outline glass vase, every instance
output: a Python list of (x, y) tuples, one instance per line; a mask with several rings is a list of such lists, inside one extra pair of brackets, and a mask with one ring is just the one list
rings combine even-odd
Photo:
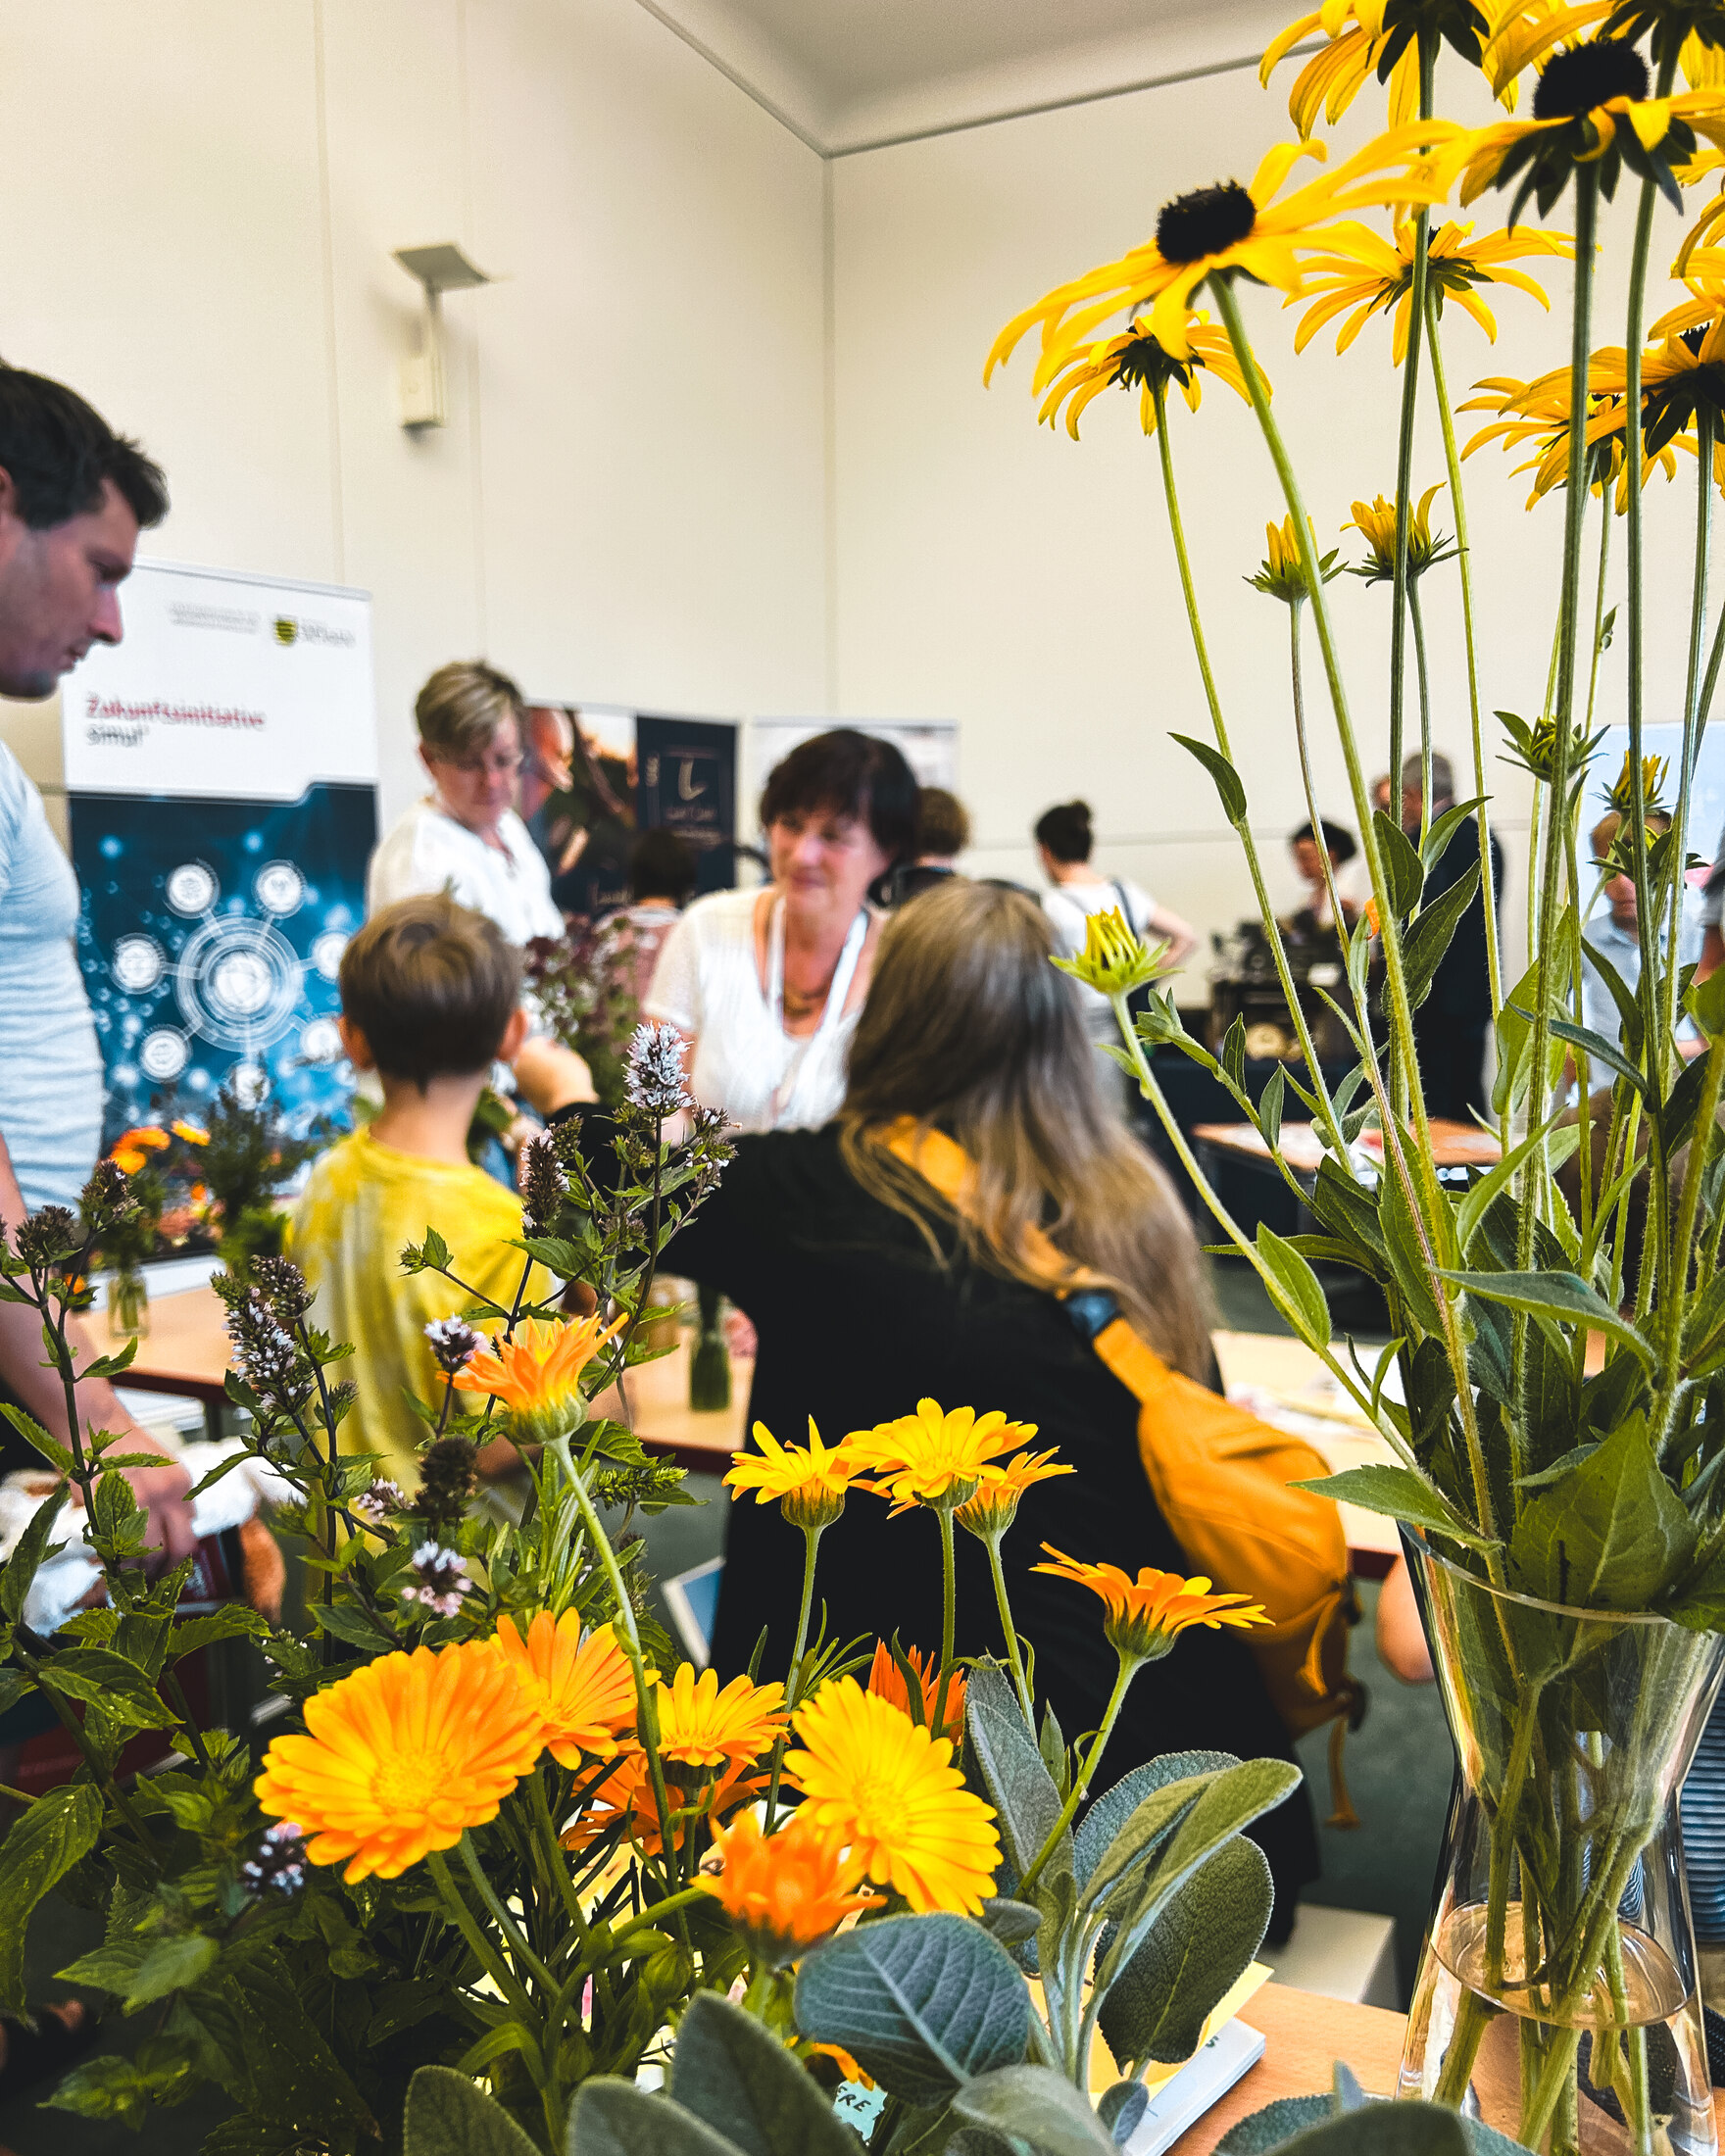
[(1530, 2148), (1563, 2156), (1579, 2151), (1636, 2151), (1638, 2156), (1718, 2156), (1679, 1821), (1678, 1792), (1725, 1668), (1725, 1638), (1688, 1631), (1661, 1617), (1571, 1609), (1501, 1591), (1405, 1536), (1459, 1770), (1405, 2045), (1398, 2093), (1463, 2108)]
[(699, 1289), (699, 1331), (690, 1360), (689, 1405), (695, 1411), (721, 1411), (729, 1407), (731, 1399), (731, 1375), (730, 1358), (721, 1323), (719, 1291), (705, 1287)]
[(114, 1339), (123, 1340), (147, 1337), (150, 1327), (149, 1294), (144, 1274), (140, 1268), (127, 1266), (117, 1271), (110, 1282), (108, 1297), (109, 1332)]

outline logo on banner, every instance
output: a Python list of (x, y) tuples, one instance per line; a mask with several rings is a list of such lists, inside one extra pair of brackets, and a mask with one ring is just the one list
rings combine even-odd
[(277, 643), (284, 647), (290, 647), (297, 641), (300, 626), (294, 618), (286, 616), (275, 616), (273, 623), (273, 631)]

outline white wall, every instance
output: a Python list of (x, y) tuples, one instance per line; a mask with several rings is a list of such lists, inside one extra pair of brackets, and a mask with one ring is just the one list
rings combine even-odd
[[(1100, 866), (1132, 875), (1207, 931), (1254, 913), (1251, 891), (1209, 780), (1167, 734), (1210, 735), (1166, 531), (1156, 449), (1137, 432), (1136, 399), (1110, 394), (1090, 407), (1081, 444), (1035, 424), (1032, 338), (985, 394), (981, 367), (999, 326), (1046, 290), (1143, 240), (1167, 197), (1231, 174), (1248, 181), (1263, 149), (1289, 137), (1286, 68), (1268, 93), (1240, 72), (844, 158), (834, 163), (838, 708), (877, 714), (936, 712), (963, 720), (962, 790), (976, 816), (975, 867), (1032, 878), (1029, 824), (1049, 803), (1082, 794), (1097, 811)], [(1225, 710), (1278, 904), (1297, 890), (1282, 839), (1306, 814), (1293, 743), (1285, 609), (1245, 586), (1285, 508), (1251, 410), (1212, 379), (1196, 418), (1178, 405), (1170, 427), (1188, 532)], [(1520, 776), (1500, 763), (1496, 707), (1538, 715), (1561, 549), (1561, 494), (1524, 514), (1527, 485), (1494, 448), (1466, 465), (1482, 642), (1487, 764), (1510, 856), (1509, 927), (1524, 919), (1526, 795)], [(1398, 386), (1381, 322), (1337, 361), (1332, 331), (1297, 359), (1276, 293), (1243, 286), (1242, 298), (1322, 544), (1359, 559), (1357, 535), (1339, 531), (1355, 497), (1394, 491)], [(1515, 292), (1503, 295), (1496, 349), (1456, 311), (1444, 325), (1453, 396), (1485, 374), (1534, 375), (1568, 359), (1568, 266), (1535, 263), (1554, 297), (1550, 317)], [(1681, 686), (1694, 461), (1673, 489), (1653, 481), (1652, 622), (1668, 641), (1651, 667), (1649, 717), (1663, 716)], [(1388, 590), (1346, 579), (1330, 588), (1346, 644), (1348, 684), (1369, 772), (1387, 765)], [(1466, 691), (1454, 568), (1439, 566), (1426, 583), (1437, 741), (1470, 771)], [(1306, 685), (1322, 809), (1355, 827), (1307, 623)], [(1595, 343), (1620, 342), (1631, 190), (1606, 224), (1610, 254)], [(1382, 120), (1381, 94), (1368, 87), (1331, 154), (1338, 160)], [(1433, 417), (1420, 427), (1414, 491), (1445, 475)], [(1602, 715), (1621, 719), (1621, 636), (1602, 677)], [(1471, 212), (1480, 235), (1502, 225), (1503, 204), (1490, 197)], [(1661, 209), (1657, 247), (1675, 246), (1676, 219)], [(1408, 730), (1418, 743), (1409, 665)]]
[[(62, 9), (0, 0), (0, 354), (75, 384), (166, 465), (175, 508), (143, 550), (161, 557), (363, 586), (373, 592), (384, 818), (416, 790), (410, 705), (419, 681), (442, 661), (482, 651), (535, 693), (724, 714), (822, 707), (826, 682), (821, 161), (631, 0), (84, 0)], [(391, 248), (452, 238), (504, 284), (448, 298), (450, 425), (412, 437), (395, 420), (395, 363), (411, 347), (418, 289), (389, 258)]]

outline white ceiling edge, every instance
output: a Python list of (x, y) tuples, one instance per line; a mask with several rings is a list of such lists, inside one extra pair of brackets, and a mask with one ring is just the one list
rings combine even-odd
[(840, 157), (1235, 67), (1251, 66), (1288, 20), (1292, 0), (1191, 0), (1155, 28), (918, 82), (879, 96), (835, 102), (789, 60), (775, 42), (722, 0), (637, 0), (641, 5), (822, 157)]

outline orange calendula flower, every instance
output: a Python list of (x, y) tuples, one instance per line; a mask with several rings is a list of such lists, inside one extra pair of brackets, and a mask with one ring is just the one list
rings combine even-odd
[(1013, 1522), (1019, 1502), (1026, 1491), (1038, 1482), (1076, 1471), (1070, 1465), (1057, 1462), (1054, 1449), (1038, 1453), (1022, 1452), (1001, 1464), (988, 1463), (982, 1466), (973, 1495), (954, 1513), (957, 1522), (984, 1541), (1003, 1535)]
[(207, 1130), (183, 1120), (176, 1120), (171, 1124), (172, 1133), (187, 1143), (198, 1146), (207, 1146), (209, 1142), (209, 1134)]
[(583, 1371), (627, 1321), (622, 1313), (607, 1327), (595, 1316), (561, 1324), (528, 1318), (517, 1326), (513, 1339), (500, 1338), (477, 1350), (461, 1370), (461, 1388), (495, 1396), (510, 1410), (518, 1435), (524, 1440), (545, 1441), (567, 1435), (580, 1420), (570, 1407), (580, 1401), (579, 1383)]
[(736, 1452), (725, 1484), (741, 1492), (754, 1490), (758, 1503), (779, 1501), (785, 1520), (806, 1533), (817, 1533), (833, 1523), (843, 1512), (846, 1495), (855, 1470), (847, 1444), (826, 1447), (811, 1415), (808, 1447), (781, 1445), (759, 1420), (752, 1427), (758, 1452)]
[(266, 1813), (299, 1823), (316, 1864), (343, 1863), (349, 1885), (370, 1876), (396, 1878), (433, 1851), (453, 1848), (467, 1829), (495, 1819), (502, 1800), (533, 1767), (543, 1747), (544, 1726), (539, 1713), (490, 1641), (467, 1641), (446, 1647), (384, 1655), (308, 1699), (304, 1711), (308, 1733), (279, 1736), (270, 1747), (254, 1788)]
[[(937, 1658), (930, 1654), (926, 1666), (921, 1651), (914, 1647), (903, 1650), (917, 1683), (919, 1712), (913, 1713), (905, 1675), (886, 1642), (878, 1641), (865, 1688), (869, 1693), (889, 1701), (925, 1727), (932, 1729), (939, 1691)], [(965, 1682), (963, 1672), (955, 1671), (949, 1682), (946, 1715), (938, 1735), (958, 1742), (963, 1728)]]
[[(662, 1854), (663, 1842), (658, 1811), (645, 1755), (637, 1747), (622, 1756), (588, 1796), (578, 1817), (562, 1833), (562, 1844), (580, 1851), (603, 1838), (620, 1823), (634, 1846), (648, 1857)], [(765, 1770), (747, 1762), (730, 1766), (714, 1781), (701, 1780), (699, 1769), (683, 1769), (680, 1779), (674, 1765), (665, 1776), (673, 1845), (680, 1850), (694, 1822), (708, 1820), (720, 1821), (764, 1795), (769, 1778)]]
[(848, 1878), (868, 1878), (901, 1893), (915, 1913), (944, 1910), (975, 1915), (992, 1889), (1000, 1855), (994, 1810), (964, 1787), (962, 1776), (951, 1763), (954, 1745), (912, 1723), (903, 1710), (846, 1677), (828, 1682), (794, 1715), (795, 1731), (805, 1748), (785, 1755), (784, 1775), (805, 1793), (801, 1813), (848, 1848)]
[(546, 1746), (563, 1766), (577, 1770), (585, 1760), (615, 1758), (635, 1722), (637, 1706), (632, 1670), (608, 1623), (584, 1634), (578, 1614), (570, 1609), (558, 1618), (543, 1610), (534, 1615), (524, 1640), (508, 1614), (498, 1618), (496, 1648), (544, 1721)]
[(1086, 1564), (1070, 1558), (1045, 1544), (1043, 1547), (1057, 1562), (1032, 1569), (1064, 1578), (1094, 1591), (1108, 1606), (1105, 1634), (1123, 1659), (1157, 1660), (1169, 1651), (1180, 1633), (1197, 1625), (1216, 1631), (1224, 1627), (1247, 1628), (1269, 1621), (1262, 1607), (1241, 1594), (1212, 1594), (1210, 1580), (1142, 1567), (1135, 1580), (1118, 1566)]
[(750, 1762), (770, 1748), (784, 1732), (788, 1719), (783, 1707), (784, 1688), (779, 1682), (758, 1687), (742, 1676), (720, 1689), (715, 1671), (695, 1672), (692, 1664), (682, 1663), (668, 1685), (654, 1672), (660, 1758), (705, 1768)]
[(155, 1126), (140, 1126), (123, 1131), (111, 1150), (109, 1157), (126, 1174), (136, 1174), (144, 1168), (149, 1152), (164, 1151), (171, 1144), (168, 1134)]
[(860, 1486), (893, 1498), (897, 1510), (917, 1502), (948, 1508), (961, 1506), (974, 1494), (984, 1463), (1033, 1439), (1037, 1426), (1009, 1421), (1002, 1411), (991, 1411), (980, 1416), (968, 1405), (947, 1412), (933, 1399), (923, 1398), (914, 1414), (850, 1436), (845, 1442), (856, 1465), (878, 1473), (880, 1481)]
[(753, 1811), (742, 1811), (730, 1826), (715, 1833), (713, 1850), (718, 1869), (705, 1872), (701, 1883), (715, 1895), (748, 1942), (753, 1961), (776, 1969), (786, 1966), (835, 1932), (849, 1914), (878, 1904), (883, 1896), (847, 1890), (842, 1845), (799, 1811), (771, 1837), (764, 1836)]

